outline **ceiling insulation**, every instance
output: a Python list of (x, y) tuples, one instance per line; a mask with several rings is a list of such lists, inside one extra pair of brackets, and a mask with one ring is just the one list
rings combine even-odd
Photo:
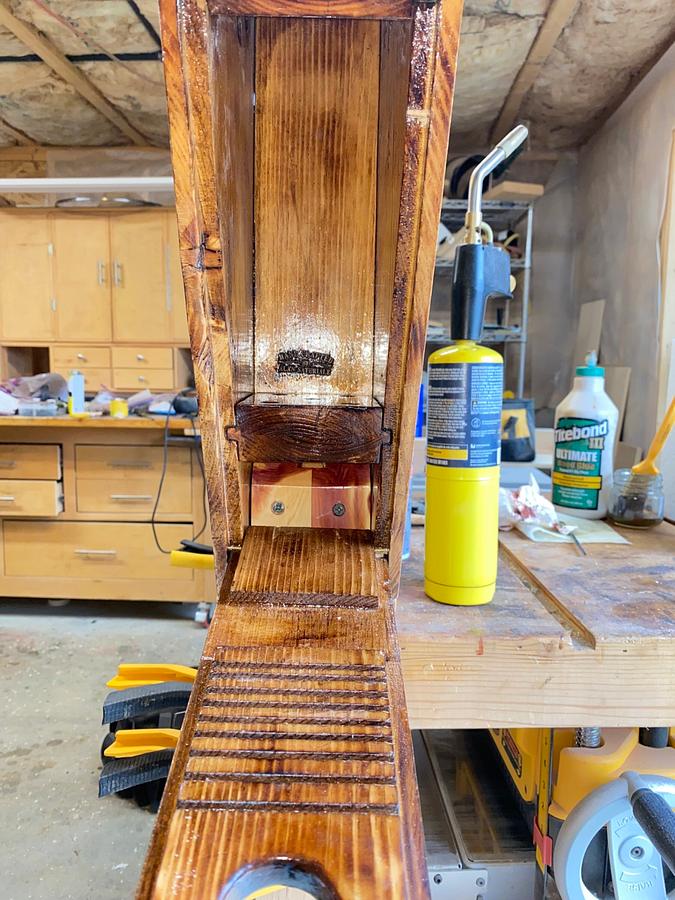
[[(623, 99), (646, 69), (655, 62), (675, 38), (675, 3), (665, 0), (579, 0), (523, 102), (518, 118), (531, 125), (531, 150), (562, 150), (579, 146)], [(72, 61), (113, 106), (143, 135), (149, 145), (166, 146), (169, 141), (162, 68), (156, 36), (160, 26), (156, 0), (1, 0), (17, 17), (38, 31)], [(451, 143), (453, 154), (485, 149), (495, 123), (550, 8), (552, 0), (466, 0), (462, 25)], [(39, 59), (11, 33), (0, 26), (0, 146), (15, 146), (21, 139), (1, 125), (3, 121), (40, 145), (93, 146), (128, 144), (130, 139)]]

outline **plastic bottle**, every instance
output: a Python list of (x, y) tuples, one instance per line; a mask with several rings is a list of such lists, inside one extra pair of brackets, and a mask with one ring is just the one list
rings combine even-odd
[(71, 415), (79, 415), (84, 413), (85, 409), (85, 382), (84, 375), (77, 370), (72, 370), (68, 382), (68, 413)]
[(558, 511), (582, 518), (598, 519), (606, 515), (612, 482), (613, 463), (619, 412), (605, 390), (604, 369), (596, 364), (595, 354), (589, 354), (585, 366), (577, 367), (572, 390), (556, 408), (554, 436), (553, 502)]

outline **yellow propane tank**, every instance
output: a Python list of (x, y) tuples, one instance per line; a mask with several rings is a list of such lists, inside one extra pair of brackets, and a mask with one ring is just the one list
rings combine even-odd
[(438, 602), (467, 606), (489, 603), (494, 595), (497, 573), (499, 486), (503, 360), (497, 352), (477, 344), (482, 332), (486, 302), (491, 298), (510, 298), (510, 265), (508, 253), (493, 244), (491, 228), (482, 222), (481, 203), (484, 179), (519, 148), (529, 132), (519, 124), (474, 168), (469, 181), (464, 243), (456, 248), (453, 270), (451, 324), (453, 345), (432, 353), (428, 362), (427, 448), (425, 526), (425, 593)]
[(425, 518), (425, 593), (434, 600), (455, 605), (477, 605), (489, 602), (494, 595), (497, 571), (500, 425), (503, 378), (503, 361), (499, 353), (468, 340), (460, 340), (455, 344), (435, 352), (429, 357), (428, 380), (426, 497)]

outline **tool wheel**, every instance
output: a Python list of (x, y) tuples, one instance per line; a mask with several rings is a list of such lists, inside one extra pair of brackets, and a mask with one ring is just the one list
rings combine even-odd
[[(612, 889), (611, 895), (618, 900), (639, 897), (645, 900), (675, 900), (675, 883), (669, 872), (664, 876), (664, 866), (658, 853), (634, 817), (629, 800), (625, 781), (619, 779), (603, 786), (592, 792), (574, 808), (563, 824), (555, 843), (553, 865), (556, 886), (563, 900), (598, 900), (598, 895), (590, 891), (583, 879), (582, 870), (586, 853), (597, 834), (606, 828)], [(675, 808), (675, 781), (662, 777), (645, 775), (643, 779), (648, 787), (663, 797), (671, 806)]]

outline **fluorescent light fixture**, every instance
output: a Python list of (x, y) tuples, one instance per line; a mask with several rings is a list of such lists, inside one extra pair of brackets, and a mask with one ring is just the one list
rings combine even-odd
[(79, 194), (95, 193), (132, 192), (161, 193), (173, 190), (173, 178), (169, 176), (112, 177), (98, 177), (24, 178), (0, 178), (0, 194), (21, 193), (33, 193), (37, 194), (54, 193), (58, 194), (75, 192)]

